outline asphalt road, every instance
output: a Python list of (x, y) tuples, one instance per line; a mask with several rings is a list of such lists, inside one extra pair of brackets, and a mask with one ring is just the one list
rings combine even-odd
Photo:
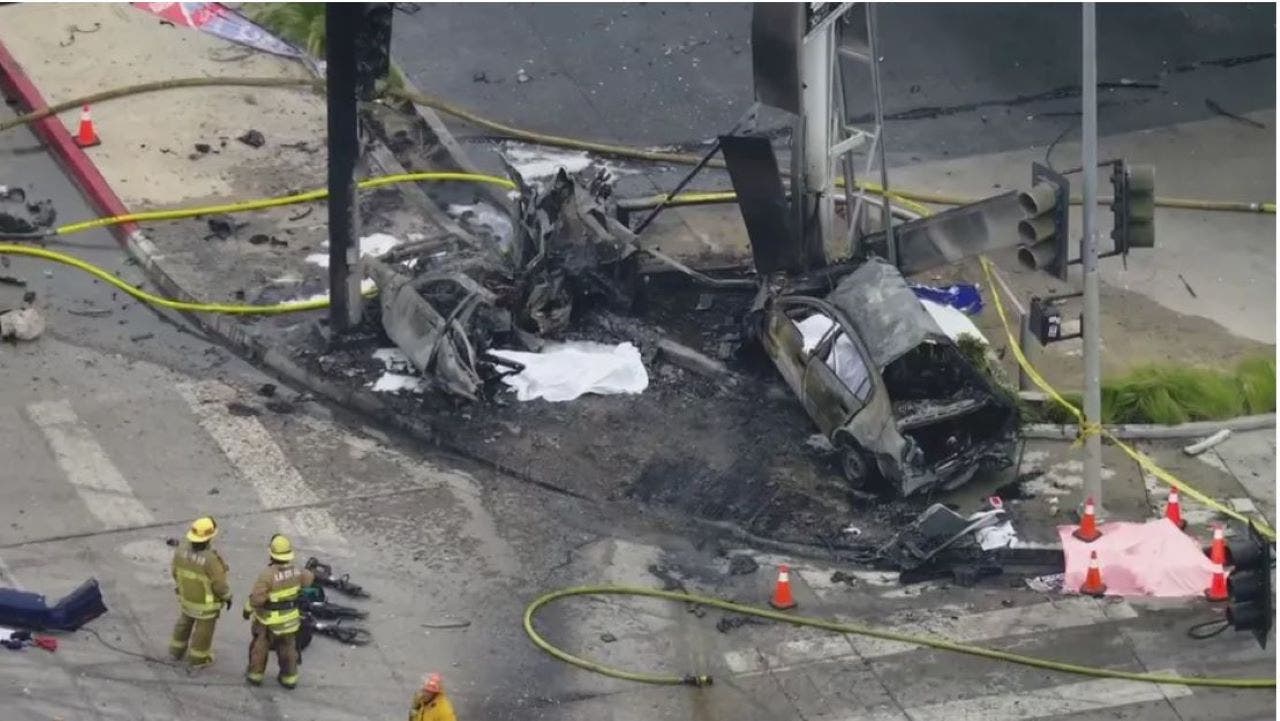
[[(748, 4), (587, 4), (487, 5), (412, 3), (394, 18), (393, 56), (419, 87), (506, 123), (559, 134), (645, 145), (690, 145), (704, 142), (733, 125), (752, 99)], [(879, 8), (887, 115), (887, 144), (895, 164), (1049, 144), (1074, 121), (1079, 108), (1080, 44), (1079, 8), (1072, 4), (945, 4), (885, 3)], [(1098, 78), (1104, 82), (1139, 84), (1105, 89), (1100, 94), (1100, 132), (1104, 135), (1204, 118), (1215, 113), (1205, 101), (1234, 113), (1275, 106), (1275, 6), (1271, 4), (1102, 4), (1098, 5)], [(762, 122), (766, 129), (783, 127), (786, 116), (772, 112)], [(871, 112), (870, 101), (854, 114)]]
[[(400, 718), (423, 672), (440, 669), (462, 718), (592, 720), (842, 718), (906, 719), (983, 717), (1015, 720), (1047, 717), (1235, 720), (1274, 712), (1274, 695), (1250, 691), (1224, 692), (1065, 677), (895, 645), (806, 634), (778, 625), (714, 628), (722, 615), (675, 603), (573, 602), (548, 610), (538, 626), (558, 644), (610, 664), (638, 670), (709, 671), (719, 680), (709, 689), (657, 687), (613, 681), (554, 662), (527, 642), (518, 625), (524, 604), (549, 588), (581, 584), (655, 585), (666, 582), (759, 604), (769, 597), (776, 562), (793, 561), (793, 581), (803, 612), (950, 635), (1074, 661), (1125, 668), (1256, 676), (1271, 672), (1275, 655), (1234, 634), (1196, 643), (1175, 632), (1206, 613), (1196, 605), (1168, 609), (1042, 596), (1001, 583), (969, 590), (928, 584), (903, 588), (880, 573), (856, 573), (849, 585), (831, 581), (837, 566), (751, 552), (760, 570), (732, 576), (722, 546), (634, 507), (584, 503), (525, 486), (400, 443), (281, 389), (270, 399), (258, 391), (269, 379), (219, 348), (71, 270), (16, 259), (5, 272), (25, 280), (50, 321), (46, 335), (32, 342), (1, 346), (0, 427), (7, 473), (0, 490), (0, 585), (25, 587), (57, 598), (90, 576), (101, 582), (109, 612), (84, 631), (61, 636), (58, 652), (7, 652), (0, 697), (8, 719), (317, 719)], [(163, 660), (175, 607), (166, 569), (173, 539), (193, 516), (208, 513), (221, 519), (218, 545), (229, 561), (236, 600), (242, 599), (273, 531), (292, 533), (302, 555), (323, 555), (369, 590), (371, 646), (347, 649), (321, 638), (305, 654), (300, 689), (249, 688), (240, 681), (247, 629), (233, 613), (219, 623), (213, 667), (194, 677)], [(0, 135), (0, 183), (22, 183), (31, 198), (52, 198), (63, 221), (92, 214), (30, 134)], [(75, 237), (74, 253), (141, 283), (106, 232)]]

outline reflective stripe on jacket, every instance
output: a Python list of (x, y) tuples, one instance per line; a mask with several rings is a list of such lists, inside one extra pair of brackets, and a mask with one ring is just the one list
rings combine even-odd
[(250, 601), (256, 620), (268, 628), (273, 634), (282, 635), (293, 633), (299, 630), (301, 623), (301, 618), (299, 602), (302, 586), (310, 583), (313, 578), (309, 571), (301, 571), (290, 565), (271, 565), (259, 576), (251, 594)]
[(187, 543), (174, 554), (171, 570), (173, 579), (176, 585), (183, 613), (191, 618), (204, 619), (217, 617), (224, 598), (229, 594), (225, 579), (227, 568), (220, 556), (213, 549), (195, 550)]

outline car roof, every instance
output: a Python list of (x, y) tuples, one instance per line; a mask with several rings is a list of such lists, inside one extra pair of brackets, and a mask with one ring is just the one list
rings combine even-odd
[(912, 349), (925, 342), (950, 341), (925, 308), (896, 267), (879, 258), (871, 258), (841, 280), (825, 300), (844, 314), (857, 330), (874, 362), (881, 370)]

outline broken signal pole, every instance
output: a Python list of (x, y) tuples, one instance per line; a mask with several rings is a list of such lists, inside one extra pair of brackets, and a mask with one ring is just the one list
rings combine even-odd
[(336, 335), (350, 330), (361, 323), (363, 309), (359, 243), (360, 227), (359, 208), (356, 196), (356, 174), (360, 156), (358, 101), (373, 99), (375, 82), (388, 74), (392, 3), (331, 3), (326, 6), (326, 82), (327, 90), (329, 265), (330, 331)]

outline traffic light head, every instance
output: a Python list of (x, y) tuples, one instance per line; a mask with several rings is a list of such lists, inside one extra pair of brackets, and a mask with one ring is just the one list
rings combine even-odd
[(1149, 165), (1129, 165), (1122, 160), (1114, 164), (1110, 180), (1113, 186), (1112, 210), (1114, 217), (1114, 225), (1111, 236), (1115, 242), (1115, 253), (1126, 254), (1133, 248), (1151, 248), (1155, 246), (1154, 223), (1154, 167)]
[(1227, 619), (1237, 631), (1252, 631), (1261, 646), (1265, 647), (1267, 637), (1273, 625), (1275, 613), (1272, 578), (1272, 557), (1271, 546), (1254, 524), (1250, 522), (1248, 539), (1229, 544), (1229, 557), (1234, 568), (1227, 581), (1229, 599), (1226, 614)]
[(1025, 266), (1034, 270), (1043, 270), (1062, 280), (1066, 280), (1069, 260), (1068, 215), (1069, 184), (1063, 176), (1038, 163), (1033, 165), (1033, 183), (1031, 188), (1019, 194), (1019, 205), (1024, 216), (1018, 223), (1017, 230), (1019, 236), (1018, 259)]

